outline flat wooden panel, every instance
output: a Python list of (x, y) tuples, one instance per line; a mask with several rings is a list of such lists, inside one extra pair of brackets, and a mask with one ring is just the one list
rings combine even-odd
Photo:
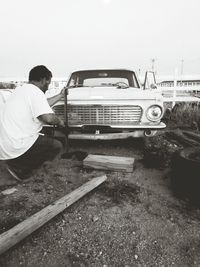
[(127, 157), (107, 156), (101, 155), (94, 155), (90, 154), (84, 159), (83, 164), (84, 167), (89, 168), (104, 170), (123, 171), (127, 172), (131, 172), (133, 171), (134, 159), (135, 158)]

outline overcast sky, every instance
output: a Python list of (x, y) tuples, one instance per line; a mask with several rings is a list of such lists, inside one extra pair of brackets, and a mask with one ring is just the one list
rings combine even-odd
[(200, 0), (195, 0), (0, 0), (0, 77), (27, 77), (29, 71), (34, 65), (44, 64), (52, 71), (54, 76), (59, 77), (67, 76), (73, 70), (89, 68), (127, 68), (139, 71), (143, 74), (145, 70), (152, 68), (152, 59), (155, 59), (154, 68), (158, 75), (173, 74), (175, 69), (180, 73), (182, 68), (183, 74), (200, 74)]

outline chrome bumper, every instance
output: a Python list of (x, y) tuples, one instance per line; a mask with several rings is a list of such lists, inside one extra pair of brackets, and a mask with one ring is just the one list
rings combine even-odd
[[(139, 127), (131, 132), (111, 133), (98, 133), (98, 132), (94, 134), (88, 133), (70, 133), (68, 136), (69, 139), (78, 140), (108, 140), (125, 139), (130, 137), (134, 138), (149, 137), (156, 135), (156, 133), (160, 130), (164, 129), (167, 126), (162, 122), (158, 125), (154, 125), (150, 127), (144, 127), (144, 125)], [(56, 134), (55, 132), (55, 136), (65, 136), (64, 134), (56, 130), (56, 127), (55, 130), (58, 133)], [(46, 126), (51, 128), (53, 127), (51, 126)]]

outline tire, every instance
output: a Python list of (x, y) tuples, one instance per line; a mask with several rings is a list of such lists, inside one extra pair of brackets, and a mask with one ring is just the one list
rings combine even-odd
[(193, 202), (200, 204), (200, 148), (187, 148), (180, 151), (175, 152), (172, 157), (171, 164), (171, 185), (173, 190), (176, 195), (182, 198), (187, 198)]

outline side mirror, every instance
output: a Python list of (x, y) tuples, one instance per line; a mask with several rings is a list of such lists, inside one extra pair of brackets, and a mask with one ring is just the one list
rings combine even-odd
[(144, 91), (146, 89), (155, 89), (157, 88), (156, 84), (155, 73), (151, 71), (147, 71), (145, 75), (145, 78), (143, 87)]
[(150, 89), (157, 89), (157, 85), (153, 83), (150, 85)]

